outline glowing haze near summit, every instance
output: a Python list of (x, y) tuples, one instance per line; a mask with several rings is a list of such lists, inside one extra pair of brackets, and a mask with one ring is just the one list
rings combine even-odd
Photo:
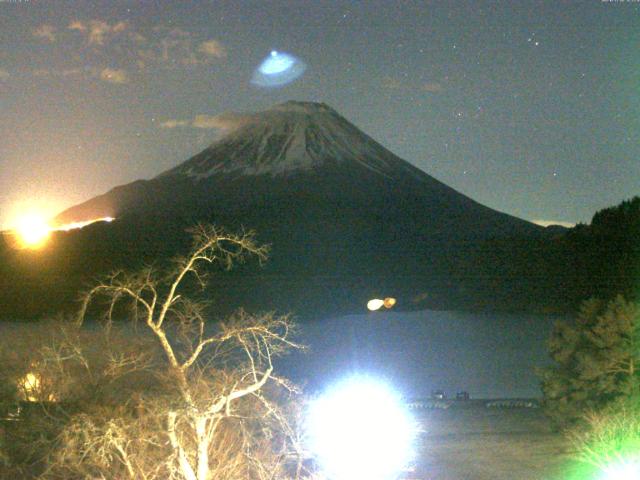
[(247, 2), (241, 0), (229, 3), (189, 2), (0, 2), (0, 198), (0, 229), (9, 226), (15, 204), (32, 200), (45, 204), (47, 216), (134, 180), (153, 177), (205, 148), (225, 130), (224, 112), (261, 110), (291, 99), (326, 102), (391, 151), (478, 202), (513, 215), (538, 222), (588, 222), (595, 211), (639, 194), (640, 174), (640, 96), (640, 4), (633, 2), (435, 2), (403, 2), (401, 9), (391, 2)]

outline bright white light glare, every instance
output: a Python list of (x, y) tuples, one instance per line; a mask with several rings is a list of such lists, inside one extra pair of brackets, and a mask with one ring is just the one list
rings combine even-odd
[(603, 476), (600, 478), (603, 480), (636, 480), (640, 479), (640, 458), (633, 461), (625, 461), (611, 466), (606, 469)]
[(384, 300), (378, 299), (373, 299), (369, 301), (368, 300), (367, 306), (368, 310), (373, 311), (379, 310), (384, 304)]
[(287, 53), (272, 50), (255, 71), (251, 81), (255, 85), (263, 87), (276, 87), (285, 85), (295, 80), (301, 76), (306, 69), (306, 65), (299, 59), (294, 56)]
[(269, 75), (278, 74), (284, 72), (289, 69), (292, 68), (295, 63), (295, 58), (289, 55), (285, 54), (280, 54), (276, 51), (272, 51), (269, 58), (268, 58), (260, 65), (259, 70), (262, 74)]
[(307, 420), (307, 430), (308, 448), (316, 457), (327, 476), (334, 480), (394, 480), (413, 458), (413, 446), (416, 430), (414, 421), (396, 393), (387, 385), (369, 378), (355, 377), (341, 382), (310, 405)]

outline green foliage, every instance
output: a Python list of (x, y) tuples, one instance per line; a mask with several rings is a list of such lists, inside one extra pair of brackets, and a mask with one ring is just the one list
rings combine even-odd
[[(569, 432), (568, 436), (577, 460), (609, 478), (607, 474), (614, 478), (616, 472), (630, 470), (632, 465), (635, 470), (640, 464), (640, 403), (636, 396), (631, 399), (616, 402), (599, 413), (591, 412), (586, 415), (584, 424), (576, 427)], [(628, 476), (623, 478), (632, 478)], [(597, 478), (601, 478), (600, 474)]]
[(640, 307), (619, 296), (608, 303), (594, 299), (584, 302), (575, 323), (557, 322), (548, 344), (550, 354), (556, 365), (541, 371), (541, 377), (546, 409), (551, 418), (561, 427), (576, 423), (588, 411), (600, 411), (617, 400), (637, 396), (639, 383), (638, 363), (640, 359)]

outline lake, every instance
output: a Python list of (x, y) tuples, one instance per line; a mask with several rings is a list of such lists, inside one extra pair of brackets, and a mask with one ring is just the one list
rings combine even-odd
[(545, 345), (557, 316), (490, 313), (475, 313), (443, 311), (399, 312), (381, 311), (364, 314), (306, 322), (301, 327), (300, 340), (311, 348), (306, 354), (293, 354), (281, 362), (282, 372), (298, 382), (307, 382), (308, 388), (316, 389), (350, 372), (381, 376), (393, 383), (406, 397), (426, 397), (434, 390), (443, 390), (450, 396), (461, 390), (468, 391), (472, 398), (504, 398), (539, 397), (541, 393), (534, 368), (550, 364)]

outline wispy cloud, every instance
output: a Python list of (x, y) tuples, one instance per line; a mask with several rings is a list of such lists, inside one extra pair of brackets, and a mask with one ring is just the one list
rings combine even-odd
[(75, 30), (81, 32), (86, 32), (87, 30), (87, 26), (82, 22), (78, 20), (74, 20), (69, 24), (67, 28), (70, 30)]
[(88, 29), (88, 35), (87, 40), (90, 45), (95, 45), (102, 46), (111, 37), (126, 30), (128, 25), (124, 22), (118, 22), (113, 25), (101, 20), (93, 20), (89, 22)]
[[(200, 37), (189, 31), (178, 28), (160, 25), (142, 30), (137, 30), (135, 25), (124, 21), (107, 21), (99, 18), (89, 19), (76, 18), (71, 21), (61, 25), (44, 24), (33, 30), (33, 36), (49, 43), (68, 44), (70, 61), (66, 68), (66, 73), (52, 65), (45, 65), (37, 70), (32, 71), (33, 75), (41, 78), (66, 76), (83, 74), (87, 79), (96, 79), (117, 84), (131, 83), (133, 73), (149, 72), (160, 69), (175, 69), (204, 66), (219, 62), (227, 57), (227, 48), (219, 41)], [(77, 65), (81, 58), (86, 63)], [(82, 40), (83, 48), (77, 41)]]
[(126, 71), (122, 69), (104, 68), (100, 73), (100, 79), (107, 82), (117, 84), (125, 84), (129, 82), (129, 77)]
[(67, 29), (78, 32), (85, 36), (85, 40), (89, 45), (98, 46), (103, 46), (112, 38), (128, 29), (128, 23), (121, 21), (111, 24), (103, 20), (97, 19), (91, 20), (86, 22), (78, 19), (72, 21), (68, 24)]
[(101, 69), (94, 67), (87, 66), (87, 67), (57, 68), (41, 68), (32, 70), (31, 74), (36, 77), (46, 78), (49, 77), (62, 77), (85, 76), (88, 78), (99, 76)]
[(171, 119), (160, 123), (159, 126), (160, 128), (171, 129), (179, 127), (184, 127), (189, 125), (189, 122), (185, 120), (179, 120)]
[(140, 60), (148, 64), (160, 65), (164, 67), (175, 68), (182, 66), (189, 66), (206, 65), (227, 57), (227, 49), (221, 42), (211, 39), (198, 43), (193, 34), (178, 28), (168, 28), (161, 25), (153, 29), (156, 35), (156, 40), (147, 42), (144, 48), (137, 51)]
[(208, 56), (218, 58), (226, 58), (227, 54), (226, 48), (222, 45), (219, 41), (211, 39), (201, 43), (198, 48), (198, 51)]
[(555, 225), (563, 226), (564, 227), (571, 228), (575, 226), (577, 224), (573, 223), (564, 221), (547, 220), (539, 219), (534, 219), (536, 220), (532, 220), (532, 222), (538, 225), (545, 227)]
[(216, 116), (204, 115), (196, 115), (192, 122), (192, 127), (203, 129), (214, 129), (226, 132), (236, 129), (246, 124), (250, 117), (251, 116), (235, 113), (224, 113)]
[(224, 133), (234, 130), (246, 124), (251, 119), (249, 115), (234, 113), (226, 113), (214, 116), (205, 114), (197, 114), (194, 118), (189, 120), (179, 119), (169, 119), (159, 124), (159, 127), (164, 128), (189, 127), (206, 130), (217, 130)]
[(56, 29), (54, 26), (47, 24), (42, 24), (33, 30), (32, 33), (35, 37), (43, 40), (49, 43), (54, 43), (56, 40)]

